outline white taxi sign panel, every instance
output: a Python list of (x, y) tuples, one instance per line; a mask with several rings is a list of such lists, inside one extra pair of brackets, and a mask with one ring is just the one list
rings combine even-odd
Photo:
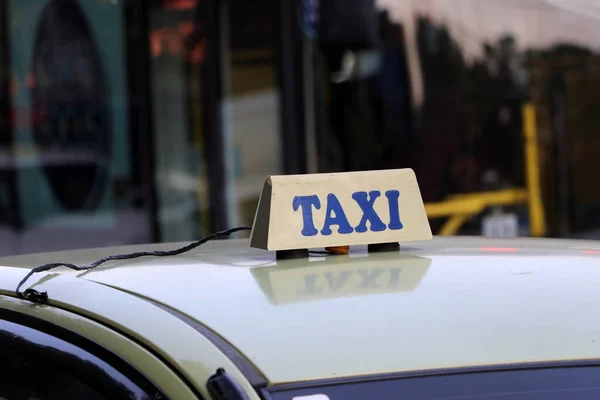
[(401, 242), (433, 239), (416, 177), (412, 169), (389, 170), (300, 175), (271, 176), (265, 181), (259, 202), (250, 239), (250, 246), (271, 251), (293, 250), (311, 248)]

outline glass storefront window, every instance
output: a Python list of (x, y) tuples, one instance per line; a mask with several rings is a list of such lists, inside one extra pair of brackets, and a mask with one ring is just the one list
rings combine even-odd
[(252, 224), (262, 185), (267, 176), (281, 174), (281, 147), (278, 124), (279, 114), (279, 94), (276, 77), (276, 8), (270, 0), (251, 1), (230, 0), (224, 3), (223, 10), (224, 49), (225, 61), (224, 132), (227, 142), (226, 152), (228, 163), (228, 186), (230, 199), (232, 203), (230, 221), (231, 226)]
[(188, 241), (210, 233), (217, 226), (251, 224), (265, 176), (281, 173), (281, 146), (278, 122), (280, 97), (277, 81), (277, 8), (269, 1), (258, 2), (199, 0), (153, 0), (146, 2), (124, 0), (13, 0), (0, 7), (4, 23), (0, 35), (0, 132), (0, 256), (19, 253), (161, 241)]
[(7, 254), (146, 242), (151, 240), (149, 210), (143, 196), (139, 195), (139, 170), (131, 142), (125, 40), (124, 1), (32, 0), (13, 0), (1, 3), (8, 23), (2, 26), (7, 36), (6, 46), (1, 48), (4, 71), (9, 71), (7, 90), (3, 95), (8, 107), (8, 124), (2, 124), (2, 174), (5, 178), (0, 193), (0, 203), (3, 225), (1, 229), (0, 254)]
[[(600, 196), (594, 189), (598, 124), (594, 91), (599, 81), (596, 13), (590, 1), (538, 0), (525, 3), (511, 0), (330, 0), (258, 1), (227, 0), (12, 0), (0, 3), (0, 255), (39, 251), (163, 241), (194, 240), (220, 228), (251, 224), (264, 178), (273, 174), (411, 167), (416, 171), (425, 202), (438, 201), (455, 194), (524, 186), (522, 105), (531, 101), (537, 113), (543, 194), (552, 236), (573, 236), (596, 230)], [(377, 24), (350, 23), (350, 37), (365, 33), (374, 36), (352, 50), (336, 43), (337, 27), (323, 30), (323, 9), (364, 7), (361, 12), (340, 13)], [(492, 211), (518, 214), (521, 232), (527, 232), (527, 210), (516, 207)], [(471, 220), (464, 233), (481, 233), (481, 220)]]
[[(305, 38), (318, 46), (318, 55), (313, 63), (316, 97), (313, 106), (318, 120), (316, 152), (320, 171), (411, 167), (416, 171), (425, 202), (442, 201), (452, 195), (525, 187), (523, 126), (523, 106), (531, 102), (536, 112), (541, 164), (536, 166), (542, 178), (543, 196), (551, 236), (575, 236), (598, 237), (598, 212), (600, 208), (600, 193), (594, 186), (598, 172), (595, 155), (600, 144), (598, 110), (595, 92), (599, 79), (598, 8), (595, 1), (545, 0), (518, 1), (510, 0), (376, 0), (371, 1), (331, 0), (326, 4), (348, 9), (352, 5), (377, 12), (377, 43), (367, 48), (349, 48), (348, 43), (342, 43), (340, 30), (332, 29), (339, 43), (324, 43), (325, 37)], [(507, 213), (518, 216), (520, 235), (528, 232), (526, 207), (512, 206), (485, 211), (489, 213)], [(351, 39), (368, 30), (367, 18), (359, 24), (347, 23), (347, 36)], [(463, 233), (482, 234), (480, 217), (470, 219)], [(338, 16), (357, 17), (351, 12), (338, 11)], [(432, 227), (436, 233), (441, 221), (432, 220)]]
[[(188, 240), (207, 234), (213, 224), (211, 207), (223, 207), (225, 220), (216, 222), (228, 226), (247, 225), (252, 223), (261, 188), (266, 175), (281, 173), (280, 160), (281, 154), (278, 125), (279, 99), (276, 77), (275, 21), (277, 17), (268, 1), (257, 2), (231, 1), (220, 2), (195, 0), (158, 2), (149, 10), (153, 123), (156, 164), (156, 181), (161, 241)], [(211, 164), (209, 151), (222, 151), (222, 165)], [(223, 191), (221, 204), (211, 204), (211, 191)], [(211, 180), (210, 170), (215, 168), (223, 171), (220, 181)], [(208, 101), (219, 102), (214, 109)], [(213, 75), (211, 68), (219, 71)], [(209, 18), (219, 18), (216, 22)]]
[(154, 139), (155, 179), (158, 204), (158, 221), (161, 241), (175, 241), (192, 240), (208, 233), (209, 227), (209, 217), (208, 184), (203, 122), (204, 108), (202, 92), (205, 86), (202, 72), (206, 62), (205, 46), (207, 38), (202, 25), (202, 5), (195, 1), (168, 1), (155, 4), (149, 11), (149, 41), (151, 61), (150, 68), (152, 123)]

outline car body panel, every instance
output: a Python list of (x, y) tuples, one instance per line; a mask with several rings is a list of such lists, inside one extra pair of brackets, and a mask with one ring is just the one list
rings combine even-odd
[[(238, 382), (250, 399), (258, 399), (257, 393), (230, 359), (205, 337), (188, 324), (169, 313), (137, 296), (80, 278), (51, 273), (31, 278), (35, 288), (49, 291), (49, 306), (37, 304), (33, 305), (27, 301), (12, 299), (23, 304), (38, 316), (67, 328), (75, 328), (88, 337), (108, 342), (117, 347), (113, 334), (102, 330), (90, 322), (85, 326), (80, 323), (87, 319), (119, 332), (148, 348), (165, 360), (174, 368), (205, 398), (210, 398), (206, 385), (207, 379), (222, 367)], [(0, 271), (0, 295), (15, 296), (14, 288), (23, 277), (23, 269), (2, 267)], [(132, 365), (137, 367), (146, 359), (129, 354), (125, 348), (120, 347), (118, 355), (130, 361)], [(56, 308), (67, 311), (83, 318), (76, 323), (71, 324), (65, 321), (63, 315), (59, 318)]]
[[(150, 257), (112, 263), (89, 272), (76, 274), (84, 281), (94, 281), (171, 307), (216, 332), (248, 358), (266, 377), (271, 384), (412, 371), (568, 360), (600, 359), (600, 320), (593, 317), (600, 308), (600, 247), (596, 242), (538, 239), (489, 239), (464, 237), (460, 238), (436, 238), (432, 241), (401, 244), (401, 252), (367, 253), (365, 248), (357, 247), (348, 255), (277, 261), (273, 253), (249, 248), (246, 240), (215, 241), (176, 257)], [(0, 260), (0, 265), (26, 266), (59, 261), (87, 263), (103, 256), (132, 250), (120, 248), (18, 257)], [(66, 308), (78, 303), (85, 292), (64, 293), (51, 279), (35, 288), (47, 290), (52, 302), (64, 297)], [(92, 301), (97, 317), (110, 318), (107, 303)], [(147, 247), (151, 250), (177, 248), (176, 244)], [(122, 321), (134, 308), (116, 314)], [(137, 332), (152, 328), (142, 324)], [(136, 246), (135, 251), (143, 250), (146, 246)]]

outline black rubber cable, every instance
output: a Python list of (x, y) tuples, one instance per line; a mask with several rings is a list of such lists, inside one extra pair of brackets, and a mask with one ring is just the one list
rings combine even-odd
[(144, 251), (118, 255), (107, 256), (88, 265), (80, 266), (70, 263), (50, 263), (41, 265), (34, 268), (21, 280), (16, 289), (16, 297), (38, 303), (42, 303), (46, 304), (48, 300), (47, 292), (40, 292), (31, 288), (21, 292), (20, 289), (31, 276), (37, 273), (47, 271), (59, 267), (66, 267), (78, 271), (92, 270), (100, 265), (109, 261), (133, 259), (146, 256), (162, 257), (178, 255), (190, 251), (207, 242), (218, 238), (225, 237), (237, 232), (251, 230), (251, 227), (242, 226), (214, 233), (188, 245), (177, 249), (166, 251)]

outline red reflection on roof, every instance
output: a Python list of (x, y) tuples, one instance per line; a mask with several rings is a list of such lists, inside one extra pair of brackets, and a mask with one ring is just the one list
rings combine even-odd
[(497, 247), (484, 247), (480, 249), (481, 251), (490, 252), (515, 252), (519, 249), (515, 248)]
[(580, 253), (585, 254), (593, 254), (595, 255), (600, 254), (600, 251), (596, 250), (584, 250)]

